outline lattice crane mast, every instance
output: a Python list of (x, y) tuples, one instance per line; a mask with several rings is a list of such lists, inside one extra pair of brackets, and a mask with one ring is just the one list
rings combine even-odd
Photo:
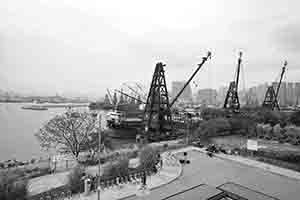
[(238, 94), (238, 88), (240, 72), (241, 65), (242, 61), (241, 56), (242, 58), (242, 52), (239, 52), (238, 64), (237, 67), (236, 76), (236, 80), (230, 82), (229, 88), (227, 92), (223, 108), (228, 109), (231, 111), (237, 112), (240, 108), (240, 104)]
[(159, 140), (163, 139), (172, 138), (173, 134), (173, 125), (172, 121), (171, 108), (187, 86), (192, 80), (197, 73), (203, 65), (211, 56), (211, 52), (208, 52), (207, 56), (202, 58), (202, 62), (200, 63), (195, 71), (172, 101), (173, 102), (169, 103), (169, 99), (165, 77), (164, 64), (162, 63), (157, 63), (155, 69), (152, 80), (144, 112), (145, 129), (145, 133), (147, 134), (148, 139), (152, 140)]
[(280, 75), (280, 79), (278, 85), (276, 89), (276, 93), (274, 87), (272, 85), (268, 87), (266, 92), (264, 101), (263, 102), (262, 107), (273, 110), (275, 109), (280, 110), (280, 108), (278, 102), (278, 97), (280, 88), (284, 74), (286, 69), (287, 63), (287, 61), (285, 61)]

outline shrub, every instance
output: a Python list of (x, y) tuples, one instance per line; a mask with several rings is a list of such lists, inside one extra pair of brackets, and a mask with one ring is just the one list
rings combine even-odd
[(140, 158), (140, 166), (143, 170), (147, 170), (152, 169), (154, 168), (156, 164), (158, 159), (159, 151), (156, 149), (150, 146), (146, 146), (141, 150), (139, 158)]
[(3, 200), (25, 200), (27, 196), (27, 185), (28, 181), (27, 180), (17, 181), (16, 176), (12, 176), (9, 174), (2, 174), (0, 178), (0, 199)]
[(84, 168), (79, 165), (77, 165), (70, 173), (68, 176), (68, 187), (71, 191), (72, 193), (76, 193), (83, 192), (84, 187), (84, 183), (82, 179), (82, 178), (85, 173)]
[(229, 123), (227, 119), (225, 118), (218, 118), (214, 119), (211, 119), (202, 123), (197, 129), (195, 134), (197, 134), (199, 138), (204, 137), (209, 137), (225, 135), (230, 135), (230, 132), (231, 128)]
[(122, 156), (115, 162), (110, 164), (110, 166), (108, 166), (107, 173), (106, 175), (112, 177), (120, 177), (128, 175), (129, 171), (128, 164), (129, 166), (129, 161), (128, 157), (124, 156)]
[(289, 118), (289, 122), (297, 126), (300, 126), (300, 111), (296, 111), (298, 112), (295, 112), (292, 114), (291, 115)]
[(224, 111), (224, 110), (213, 108), (207, 108), (203, 109), (201, 113), (201, 117), (205, 120), (208, 120), (216, 118), (224, 117), (226, 115)]
[(256, 127), (256, 122), (254, 120), (247, 118), (229, 118), (228, 121), (230, 125), (231, 131), (235, 134), (245, 134), (254, 135), (255, 125)]

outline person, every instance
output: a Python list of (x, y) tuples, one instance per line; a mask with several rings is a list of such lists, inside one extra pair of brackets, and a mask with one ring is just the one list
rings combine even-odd
[(211, 152), (207, 152), (207, 154), (209, 157), (213, 157), (213, 153)]
[(145, 188), (146, 186), (146, 173), (144, 171), (142, 178), (142, 187)]

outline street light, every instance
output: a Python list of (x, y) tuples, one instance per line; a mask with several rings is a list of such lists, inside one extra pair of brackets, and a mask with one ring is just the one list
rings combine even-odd
[(99, 145), (98, 143), (99, 147), (97, 148), (99, 148), (98, 155), (98, 183), (97, 194), (98, 200), (100, 200), (100, 175), (101, 171), (100, 164), (100, 160), (101, 144), (101, 120), (102, 118), (100, 113), (99, 112), (97, 116), (98, 124), (98, 136), (99, 142), (98, 140)]

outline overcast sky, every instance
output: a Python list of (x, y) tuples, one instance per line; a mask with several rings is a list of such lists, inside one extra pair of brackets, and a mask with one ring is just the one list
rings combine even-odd
[(285, 79), (289, 81), (300, 81), (300, 42), (300, 2), (296, 0), (291, 1), (261, 0), (197, 0), (193, 1), (157, 0), (129, 0), (125, 1), (77, 0), (0, 0), (0, 89), (47, 94), (63, 93), (68, 94), (86, 94), (98, 96), (104, 94), (106, 88), (118, 87), (121, 83), (129, 81), (137, 81), (149, 85), (156, 62), (163, 61), (166, 65), (166, 78), (169, 83), (174, 80), (186, 80), (196, 67), (208, 50), (212, 51), (212, 59), (205, 65), (195, 79), (199, 88), (217, 88), (223, 85), (227, 85), (234, 75), (239, 50), (243, 51), (243, 57), (244, 79), (242, 87), (247, 87), (261, 83), (273, 81), (278, 75), (284, 60), (288, 60), (288, 68)]

